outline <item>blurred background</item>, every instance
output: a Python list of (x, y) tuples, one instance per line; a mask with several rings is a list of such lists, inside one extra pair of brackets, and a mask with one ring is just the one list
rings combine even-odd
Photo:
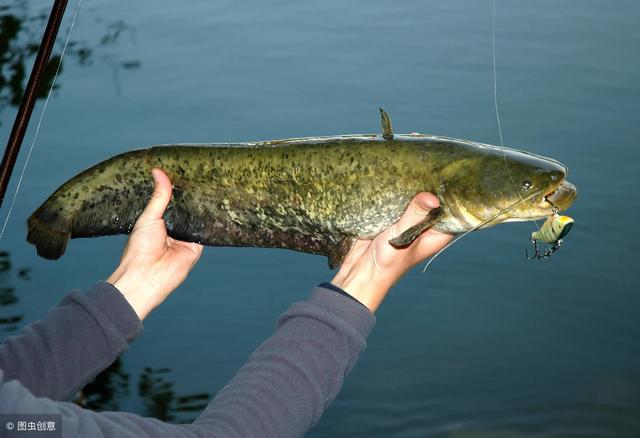
[[(640, 133), (640, 4), (636, 1), (496, 1), (496, 49), (498, 94), (505, 145), (558, 159), (570, 167), (569, 179), (581, 190), (575, 205), (567, 212), (577, 222), (558, 253), (542, 263), (525, 259), (533, 223), (507, 224), (467, 236), (439, 257), (424, 275), (416, 268), (399, 283), (381, 308), (368, 348), (338, 397), (309, 436), (488, 437), (640, 436), (640, 282), (633, 250), (638, 240)], [(2, 338), (39, 319), (72, 288), (84, 289), (113, 272), (125, 242), (125, 236), (72, 240), (64, 257), (56, 262), (41, 260), (26, 240), (26, 218), (56, 188), (79, 171), (118, 153), (159, 143), (244, 141), (332, 134), (379, 133), (378, 105), (390, 112), (396, 133), (416, 131), (497, 144), (499, 140), (494, 110), (491, 46), (492, 1), (282, 1), (124, 1), (84, 0), (35, 148), (0, 248), (0, 331)], [(82, 402), (93, 409), (120, 409), (177, 422), (191, 421), (274, 328), (275, 321), (291, 302), (304, 299), (315, 284), (332, 278), (325, 258), (282, 250), (207, 248), (198, 266), (182, 287), (145, 321), (145, 332), (125, 355), (83, 391)], [(48, 15), (51, 1), (0, 0), (0, 139), (6, 142)], [(39, 100), (0, 217), (4, 221), (44, 99)], [(49, 86), (77, 3), (71, 0), (45, 83)]]

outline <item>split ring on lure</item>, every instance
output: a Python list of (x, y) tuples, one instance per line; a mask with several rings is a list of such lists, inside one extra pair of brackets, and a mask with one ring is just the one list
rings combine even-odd
[[(574, 224), (574, 220), (567, 216), (552, 214), (544, 223), (538, 231), (532, 232), (531, 237), (531, 241), (536, 252), (531, 256), (526, 252), (527, 258), (540, 260), (548, 258), (556, 251), (560, 248), (564, 238), (569, 232)], [(552, 245), (541, 253), (539, 246), (539, 241)]]

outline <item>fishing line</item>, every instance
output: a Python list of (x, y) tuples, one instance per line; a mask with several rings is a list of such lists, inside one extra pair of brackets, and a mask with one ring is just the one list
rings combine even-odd
[[(503, 149), (503, 156), (507, 165), (507, 170), (509, 170), (507, 162), (504, 153), (504, 147), (503, 136), (498, 108), (497, 89), (496, 59), (495, 37), (496, 7), (496, 0), (492, 0), (492, 30), (491, 34), (492, 38), (492, 71), (493, 81), (494, 103), (495, 112), (500, 141), (500, 145)], [(510, 172), (509, 171), (509, 175), (514, 185), (515, 183)]]
[[(430, 258), (423, 269), (423, 274), (435, 259), (443, 252), (463, 237), (489, 223), (519, 205), (536, 196), (543, 192), (539, 190), (524, 198), (517, 185), (510, 170), (506, 156), (498, 105), (497, 84), (496, 61), (496, 48), (495, 44), (496, 36), (496, 0), (492, 0), (492, 25), (491, 30), (492, 52), (492, 68), (494, 107), (496, 118), (502, 155), (509, 178), (520, 200), (508, 207), (502, 210), (495, 215), (457, 236), (448, 244)], [(534, 218), (533, 221), (540, 231), (540, 227)]]
[(78, 14), (82, 0), (78, 0), (76, 5), (68, 34), (65, 41), (55, 73), (50, 87), (47, 94), (36, 128), (32, 141), (29, 148), (28, 153), (21, 171), (11, 203), (0, 233), (0, 239), (2, 239), (13, 209), (22, 182), (39, 133), (43, 118), (60, 71), (62, 63)]
[[(497, 124), (502, 155), (509, 178), (511, 181), (516, 192), (522, 201), (524, 199), (516, 183), (510, 170), (506, 156), (500, 119), (498, 106), (497, 85), (496, 58), (496, 48), (495, 44), (496, 36), (496, 0), (492, 0), (492, 30), (491, 34), (492, 38), (492, 68), (493, 84), (494, 106)], [(540, 231), (540, 227), (535, 219), (533, 221), (538, 229)]]

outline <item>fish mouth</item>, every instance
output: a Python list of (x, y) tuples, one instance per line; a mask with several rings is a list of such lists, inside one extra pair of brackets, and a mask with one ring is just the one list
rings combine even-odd
[(577, 190), (576, 186), (565, 180), (562, 181), (555, 189), (548, 193), (543, 198), (543, 203), (548, 205), (552, 211), (561, 211), (565, 210), (571, 206), (577, 196)]

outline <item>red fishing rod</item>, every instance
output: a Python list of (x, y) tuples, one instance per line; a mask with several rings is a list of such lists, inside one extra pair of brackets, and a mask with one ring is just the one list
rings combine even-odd
[(20, 148), (32, 114), (43, 74), (48, 63), (68, 0), (55, 0), (49, 18), (29, 79), (8, 140), (0, 167), (0, 208), (5, 197), (7, 187), (15, 165)]

